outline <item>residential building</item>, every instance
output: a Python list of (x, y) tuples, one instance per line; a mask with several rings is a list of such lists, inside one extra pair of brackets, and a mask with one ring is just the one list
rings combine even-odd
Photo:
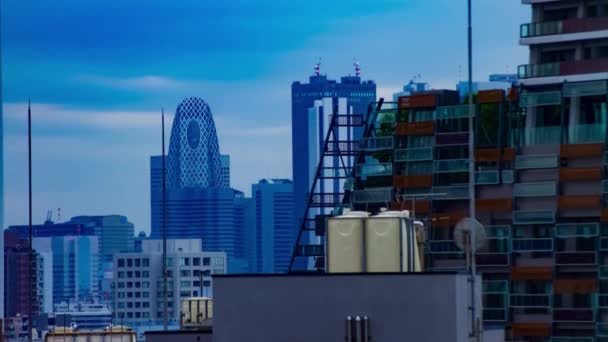
[[(215, 126), (209, 105), (203, 99), (192, 97), (184, 100), (177, 108), (172, 128), (169, 146), (169, 152), (166, 158), (166, 236), (171, 239), (202, 239), (203, 250), (210, 251), (227, 252), (228, 272), (248, 272), (247, 245), (242, 233), (253, 223), (242, 219), (248, 206), (242, 192), (225, 186), (225, 180), (221, 172), (228, 167), (225, 160), (223, 169)], [(151, 157), (151, 237), (157, 239), (162, 237), (163, 216), (162, 158)]]
[[(310, 191), (311, 183), (318, 160), (311, 157), (318, 151), (314, 142), (318, 140), (317, 136), (313, 136), (311, 129), (322, 128), (317, 132), (323, 136), (329, 125), (319, 126), (311, 125), (310, 109), (315, 107), (315, 101), (321, 101), (325, 98), (331, 98), (333, 103), (331, 107), (327, 101), (322, 115), (327, 118), (333, 113), (342, 115), (349, 114), (367, 114), (369, 104), (376, 100), (376, 84), (372, 81), (362, 81), (357, 67), (356, 76), (346, 76), (341, 78), (340, 82), (328, 79), (326, 75), (319, 75), (319, 65), (317, 65), (315, 75), (309, 77), (309, 83), (293, 82), (291, 87), (292, 105), (292, 165), (293, 175), (295, 219), (298, 226), (302, 222), (307, 200), (307, 195)], [(352, 141), (358, 141), (363, 133), (362, 127), (355, 127), (352, 131)], [(337, 112), (338, 98), (346, 99), (345, 108), (340, 108), (341, 112)]]
[(221, 186), (226, 187), (230, 187), (230, 155), (220, 154), (221, 179)]
[(288, 272), (291, 255), (297, 232), (293, 219), (294, 208), (293, 203), (293, 184), (291, 180), (285, 179), (263, 179), (252, 185), (252, 197), (255, 203), (255, 231), (256, 271), (263, 273), (283, 273)]
[[(41, 278), (44, 279), (43, 269), (39, 269), (40, 255), (34, 251), (35, 261), (31, 259), (28, 240), (20, 239), (15, 232), (4, 231), (4, 280), (6, 281), (4, 297), (5, 303), (3, 303), (5, 310), (4, 317), (14, 317), (18, 315), (27, 315), (31, 306), (32, 313), (37, 314), (42, 311), (41, 305), (45, 301), (43, 288), (39, 288)], [(41, 298), (42, 302), (38, 302)]]
[[(501, 89), (507, 91), (514, 86), (510, 79), (503, 81), (498, 81), (478, 82), (473, 82), (472, 85), (473, 93), (476, 94), (480, 91), (487, 90), (492, 90)], [(465, 99), (468, 95), (469, 91), (468, 90), (469, 88), (468, 81), (461, 81), (456, 85), (456, 89), (460, 95), (461, 101)], [(495, 75), (495, 79), (499, 76)]]
[[(163, 320), (163, 309), (164, 297), (163, 293), (162, 246), (162, 240), (147, 239), (142, 242), (142, 252), (136, 253), (117, 253), (114, 257), (114, 282), (115, 286), (114, 319), (135, 324), (146, 322), (154, 323)], [(213, 292), (212, 288), (211, 275), (216, 274), (223, 274), (227, 272), (226, 252), (203, 252), (200, 239), (168, 239), (167, 244), (168, 290), (168, 302), (167, 306), (170, 319), (174, 322), (179, 322), (180, 317), (180, 298), (203, 296), (211, 297)]]
[(53, 303), (56, 304), (63, 302), (92, 301), (100, 299), (99, 285), (103, 275), (98, 272), (99, 260), (99, 244), (97, 236), (88, 236), (66, 236), (44, 237), (34, 237), (32, 242), (34, 249), (43, 253), (52, 253), (53, 273)]

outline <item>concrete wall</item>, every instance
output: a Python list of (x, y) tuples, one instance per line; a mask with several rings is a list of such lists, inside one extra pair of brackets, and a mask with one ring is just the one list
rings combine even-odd
[(347, 316), (369, 316), (371, 340), (380, 342), (407, 340), (420, 342), (429, 341), (466, 341), (471, 326), (467, 306), (470, 293), (466, 275), (448, 274), (402, 273), (398, 274), (290, 275), (260, 276), (224, 276), (214, 277), (214, 313), (213, 342), (261, 341), (266, 342), (303, 341), (330, 342), (345, 341)]

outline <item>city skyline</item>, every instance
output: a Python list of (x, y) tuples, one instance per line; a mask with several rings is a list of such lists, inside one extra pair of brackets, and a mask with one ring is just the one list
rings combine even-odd
[[(253, 5), (237, 1), (224, 4), (206, 4), (184, 1), (181, 6), (151, 5), (141, 9), (130, 5), (112, 1), (102, 6), (66, 0), (35, 6), (10, 0), (4, 3), (3, 31), (5, 143), (6, 226), (26, 223), (27, 211), (25, 168), (25, 103), (30, 96), (33, 102), (34, 164), (34, 222), (41, 222), (47, 210), (60, 207), (65, 217), (87, 214), (118, 214), (128, 216), (138, 230), (149, 232), (148, 156), (160, 153), (160, 110), (163, 105), (168, 113), (186, 96), (206, 97), (215, 112), (222, 152), (231, 155), (232, 186), (249, 194), (250, 185), (264, 178), (291, 178), (290, 113), (289, 85), (295, 80), (304, 81), (313, 73), (313, 65), (322, 57), (321, 73), (333, 79), (354, 73), (353, 57), (361, 61), (362, 77), (376, 81), (379, 95), (388, 98), (414, 75), (419, 74), (435, 88), (454, 86), (466, 73), (465, 6), (451, 1), (409, 4), (393, 1), (382, 1), (369, 6), (364, 1), (300, 4), (269, 1)], [(484, 80), (490, 73), (512, 71), (526, 60), (526, 50), (517, 45), (517, 29), (511, 23), (529, 21), (529, 10), (518, 4), (499, 1), (477, 1), (474, 25), (494, 27), (490, 32), (475, 30), (475, 79)], [(406, 36), (411, 45), (398, 46), (392, 54), (380, 54), (392, 42), (402, 41)], [(141, 10), (136, 23), (127, 23), (123, 18)], [(166, 17), (170, 25), (157, 28), (159, 18)], [(224, 18), (229, 12), (232, 20), (198, 20), (213, 17)], [(315, 15), (315, 25), (311, 24), (310, 15)], [(230, 26), (225, 22), (241, 22)], [(410, 46), (418, 46), (415, 54)], [(443, 22), (441, 30), (435, 23)], [(447, 61), (445, 51), (451, 52)]]

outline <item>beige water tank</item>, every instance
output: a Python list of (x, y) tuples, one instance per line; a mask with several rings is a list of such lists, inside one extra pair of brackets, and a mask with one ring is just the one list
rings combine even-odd
[(363, 272), (363, 233), (364, 219), (370, 215), (366, 212), (360, 212), (354, 211), (352, 212), (345, 212), (343, 215), (328, 219), (327, 234), (327, 238), (326, 269), (328, 273), (358, 273)]
[(388, 211), (369, 218), (365, 222), (365, 268), (367, 272), (401, 272), (400, 246), (401, 242), (402, 219), (403, 212), (394, 212)]

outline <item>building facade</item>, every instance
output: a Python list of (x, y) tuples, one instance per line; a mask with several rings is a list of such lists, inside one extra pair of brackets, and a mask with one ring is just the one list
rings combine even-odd
[(252, 185), (252, 197), (255, 203), (255, 231), (256, 271), (262, 273), (284, 273), (288, 271), (292, 250), (295, 242), (297, 231), (293, 219), (293, 184), (291, 180), (283, 179), (264, 179)]
[(230, 156), (228, 155), (220, 154), (221, 176), (222, 181), (221, 182), (221, 186), (226, 187), (230, 187)]
[(53, 303), (58, 304), (62, 302), (92, 301), (96, 301), (101, 299), (99, 286), (102, 275), (98, 272), (99, 262), (99, 246), (98, 237), (94, 236), (57, 236), (53, 237), (35, 237), (32, 242), (34, 249), (43, 253), (52, 253), (53, 271)]
[[(342, 77), (340, 82), (329, 80), (326, 76), (317, 74), (309, 77), (309, 83), (293, 82), (291, 87), (292, 105), (292, 164), (294, 189), (295, 219), (298, 227), (303, 217), (306, 206), (307, 195), (310, 191), (311, 184), (310, 180), (314, 175), (314, 168), (318, 163), (318, 159), (311, 162), (311, 155), (316, 152), (311, 138), (311, 131), (309, 110), (315, 106), (315, 102), (327, 98), (332, 98), (335, 103), (338, 98), (345, 98), (349, 112), (337, 113), (334, 114), (346, 114), (350, 113), (361, 114), (367, 113), (369, 103), (376, 101), (376, 84), (372, 81), (362, 81), (360, 76), (350, 76)], [(362, 134), (362, 128), (356, 128), (353, 132), (353, 140), (358, 140)], [(334, 109), (330, 107), (325, 109)]]
[[(114, 256), (115, 265), (114, 269), (115, 297), (113, 313), (115, 322), (119, 321), (136, 323), (148, 322), (152, 324), (163, 319), (164, 306), (162, 262), (162, 240), (150, 240), (142, 241), (142, 253), (119, 253)], [(169, 239), (167, 243), (168, 289), (168, 314), (173, 323), (179, 322), (181, 298), (201, 296), (212, 297), (211, 274), (226, 274), (226, 252), (205, 252), (201, 250), (201, 241), (197, 239)]]
[(4, 231), (4, 269), (5, 273), (3, 276), (6, 282), (4, 289), (4, 308), (3, 317), (14, 317), (18, 315), (27, 315), (31, 305), (32, 314), (37, 314), (43, 310), (44, 300), (44, 287), (41, 287), (41, 282), (44, 278), (43, 269), (39, 269), (41, 257), (35, 250), (34, 254), (35, 260), (30, 260), (29, 244), (27, 240), (22, 239), (14, 232)]
[[(249, 268), (247, 242), (242, 235), (248, 231), (253, 221), (243, 220), (251, 211), (251, 201), (244, 198), (243, 193), (225, 186), (229, 181), (222, 175), (229, 175), (229, 159), (220, 157), (218, 140), (210, 107), (204, 100), (197, 98), (187, 98), (177, 108), (170, 139), (169, 153), (166, 158), (166, 221), (167, 237), (173, 239), (201, 239), (203, 250), (223, 252), (227, 254), (229, 272), (247, 272)], [(162, 192), (162, 157), (151, 157), (151, 238), (162, 238), (163, 211)]]

